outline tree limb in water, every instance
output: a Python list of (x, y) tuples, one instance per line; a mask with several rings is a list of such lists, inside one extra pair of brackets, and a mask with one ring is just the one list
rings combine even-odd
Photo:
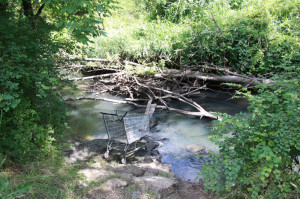
[[(209, 117), (214, 119), (218, 119), (218, 117), (208, 112), (204, 109), (198, 104), (192, 100), (185, 97), (184, 95), (160, 88), (155, 87), (147, 85), (146, 85), (139, 83), (136, 77), (134, 77), (135, 80), (138, 85), (142, 87), (147, 88), (154, 90), (162, 91), (163, 92), (169, 94), (170, 97), (175, 98), (191, 106), (192, 106), (198, 110), (200, 114), (202, 114), (204, 116)], [(156, 96), (155, 96), (153, 92), (152, 92), (155, 98), (159, 98)], [(165, 105), (166, 107), (171, 108), (166, 105)], [(201, 115), (200, 117), (202, 117)]]
[[(178, 113), (190, 116), (194, 116), (202, 118), (202, 117), (206, 117), (217, 120), (222, 120), (219, 117), (205, 111), (206, 112), (195, 112), (183, 110), (166, 106), (162, 105), (157, 105), (156, 108), (159, 109), (167, 110)], [(144, 105), (138, 104), (132, 101), (126, 100), (118, 100), (100, 97), (94, 97), (96, 98), (90, 97), (80, 97), (78, 98), (69, 98), (65, 99), (65, 101), (69, 101), (86, 100), (95, 100), (106, 101), (119, 104), (125, 104), (132, 105), (138, 108), (147, 108), (147, 105)]]

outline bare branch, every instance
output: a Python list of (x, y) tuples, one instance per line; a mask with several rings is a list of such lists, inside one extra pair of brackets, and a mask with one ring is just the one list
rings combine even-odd
[(98, 75), (90, 76), (80, 78), (76, 78), (68, 79), (71, 81), (85, 80), (90, 79), (102, 78), (105, 77), (116, 76), (124, 74), (124, 72), (119, 72), (117, 73), (111, 73)]
[(41, 7), (40, 7), (35, 15), (36, 18), (40, 16), (43, 9), (44, 9), (45, 5), (45, 3), (43, 3)]
[[(119, 104), (127, 104), (132, 105), (138, 108), (147, 108), (147, 105), (142, 105), (135, 103), (131, 101), (123, 100), (117, 100), (105, 98), (99, 97), (95, 98), (87, 97), (82, 97), (80, 98), (71, 98), (65, 99), (65, 101), (69, 101), (84, 100), (99, 100), (106, 101)], [(167, 110), (178, 113), (190, 116), (194, 116), (202, 118), (203, 116), (214, 119), (221, 120), (221, 118), (218, 118), (218, 117), (211, 114), (206, 114), (201, 112), (197, 112), (187, 111), (170, 107), (163, 106), (161, 105), (157, 105), (156, 108), (160, 109)]]

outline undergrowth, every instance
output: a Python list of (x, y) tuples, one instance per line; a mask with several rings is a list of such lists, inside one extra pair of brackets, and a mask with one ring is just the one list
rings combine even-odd
[(282, 1), (276, 0), (253, 0), (249, 1), (227, 0), (202, 1), (192, 0), (187, 1), (161, 0), (128, 1), (120, 0), (119, 9), (115, 10), (110, 18), (105, 19), (104, 24), (107, 36), (93, 38), (88, 48), (83, 48), (87, 56), (104, 58), (113, 57), (123, 60), (129, 60), (138, 62), (142, 64), (147, 64), (152, 62), (161, 63), (168, 67), (181, 68), (186, 65), (196, 64), (212, 64), (222, 67), (228, 67), (237, 72), (258, 75), (272, 75), (283, 72), (292, 71), (299, 65), (300, 57), (299, 26), (299, 2), (295, 0)]
[[(298, 198), (300, 191), (299, 158), (300, 150), (300, 121), (299, 117), (300, 111), (300, 99), (299, 74), (284, 74), (290, 78), (290, 80), (281, 81), (278, 78), (276, 83), (262, 85), (258, 91), (259, 95), (251, 95), (249, 91), (243, 94), (250, 100), (249, 112), (246, 117), (244, 113), (233, 117), (226, 114), (222, 115), (223, 120), (217, 123), (212, 130), (214, 134), (211, 138), (220, 148), (220, 155), (214, 155), (202, 166), (202, 172), (205, 188), (212, 191), (227, 194), (233, 192), (244, 194), (252, 198)], [(228, 132), (232, 132), (232, 136), (228, 136)]]
[(165, 62), (169, 65), (179, 64), (181, 57), (181, 49), (185, 49), (185, 35), (189, 33), (189, 26), (186, 24), (178, 24), (174, 25), (172, 22), (165, 20), (157, 20), (149, 21), (147, 17), (148, 13), (141, 8), (137, 10), (137, 6), (142, 2), (129, 2), (121, 0), (119, 6), (122, 8), (114, 11), (112, 16), (108, 18), (104, 21), (104, 26), (108, 36), (104, 36), (93, 38), (87, 49), (85, 49), (87, 56), (94, 57), (108, 58), (113, 57), (125, 60), (125, 59), (135, 61), (144, 64), (154, 63), (156, 65), (164, 66)]

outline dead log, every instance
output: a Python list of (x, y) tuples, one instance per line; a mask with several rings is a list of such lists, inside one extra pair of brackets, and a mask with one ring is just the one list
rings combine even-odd
[[(73, 58), (75, 59), (70, 59), (66, 61), (71, 61), (71, 62), (75, 61), (90, 62), (113, 62), (115, 61), (120, 62), (117, 60), (112, 60), (97, 58)], [(124, 62), (127, 64), (128, 64), (136, 66), (143, 66), (143, 65), (133, 62), (125, 60)]]
[(234, 75), (227, 75), (221, 76), (204, 73), (202, 73), (198, 71), (182, 71), (174, 69), (170, 70), (166, 70), (159, 74), (154, 75), (155, 77), (160, 78), (167, 77), (184, 78), (192, 80), (199, 80), (207, 82), (209, 81), (213, 82), (224, 83), (233, 83), (245, 85), (254, 86), (261, 83), (271, 83), (274, 81), (267, 79), (263, 79), (255, 78), (245, 77), (241, 75), (237, 76), (236, 74)]

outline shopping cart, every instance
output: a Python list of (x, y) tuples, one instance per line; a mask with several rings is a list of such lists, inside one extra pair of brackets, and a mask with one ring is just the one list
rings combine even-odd
[[(124, 112), (115, 111), (114, 113), (99, 112), (102, 114), (105, 127), (108, 137), (107, 150), (104, 155), (104, 159), (109, 157), (109, 152), (111, 149), (120, 150), (124, 150), (124, 155), (122, 159), (121, 158), (121, 163), (126, 164), (126, 155), (133, 152), (137, 150), (142, 147), (137, 148), (137, 143), (142, 138), (150, 133), (150, 120), (151, 114), (142, 113)], [(122, 145), (117, 145), (112, 148), (113, 141), (118, 141), (125, 144), (124, 148), (122, 148)], [(134, 143), (133, 148), (132, 144)]]

